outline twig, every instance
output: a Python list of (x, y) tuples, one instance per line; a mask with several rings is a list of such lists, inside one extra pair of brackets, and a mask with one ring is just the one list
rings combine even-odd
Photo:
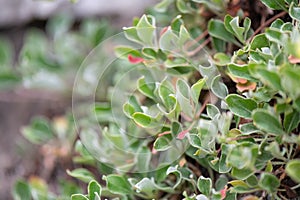
[(201, 50), (208, 44), (209, 44), (209, 43), (211, 40), (211, 38), (207, 38), (203, 43), (200, 44), (202, 45), (200, 45), (195, 49), (194, 50), (187, 53), (188, 56), (193, 56)]
[(208, 30), (205, 30), (205, 31), (193, 40), (188, 42), (186, 45), (186, 49), (187, 49), (198, 42), (204, 38), (208, 35)]
[(251, 41), (254, 37), (256, 35), (260, 32), (267, 26), (269, 25), (278, 18), (282, 17), (288, 13), (286, 11), (282, 11), (266, 21), (258, 27), (251, 37), (247, 40), (247, 43)]

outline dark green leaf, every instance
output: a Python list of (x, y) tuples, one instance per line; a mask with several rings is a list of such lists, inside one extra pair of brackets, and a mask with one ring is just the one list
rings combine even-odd
[(93, 180), (89, 182), (88, 189), (89, 200), (99, 200), (96, 198), (101, 196), (101, 194), (102, 189), (101, 185), (94, 180)]
[(197, 182), (197, 186), (200, 192), (206, 196), (209, 196), (212, 188), (212, 182), (210, 178), (206, 178), (202, 176), (200, 176)]
[(285, 133), (283, 132), (281, 124), (278, 118), (268, 111), (264, 109), (258, 109), (254, 111), (253, 112), (252, 116), (254, 125), (260, 129), (269, 133), (270, 133), (277, 135), (281, 135)]
[(232, 34), (226, 30), (224, 25), (222, 21), (213, 19), (209, 21), (208, 28), (209, 34), (214, 37), (220, 39), (224, 41), (233, 43), (238, 46), (241, 47), (240, 43), (236, 40)]
[(112, 175), (104, 176), (104, 178), (106, 181), (107, 187), (109, 190), (111, 192), (115, 194), (120, 194), (122, 195), (127, 194), (131, 194), (132, 193), (132, 189), (130, 184), (123, 176), (111, 174)]
[(257, 103), (251, 99), (247, 99), (243, 97), (236, 94), (231, 94), (227, 96), (225, 100), (229, 108), (235, 115), (245, 118), (250, 119), (252, 111), (257, 108)]
[(229, 64), (228, 67), (229, 72), (234, 76), (236, 77), (243, 78), (249, 80), (255, 80), (250, 74), (248, 67), (248, 65), (241, 65), (233, 64)]
[(25, 182), (21, 180), (20, 180), (16, 182), (13, 189), (13, 196), (15, 200), (31, 200), (31, 191), (29, 185)]
[(269, 42), (264, 33), (263, 34), (259, 34), (254, 37), (250, 44), (250, 49), (252, 50), (261, 49), (263, 47), (267, 47), (269, 46)]
[(285, 5), (285, 1), (283, 0), (261, 0), (265, 5), (272, 9), (277, 10), (286, 10)]
[(289, 8), (289, 15), (294, 19), (300, 21), (300, 7), (296, 6), (294, 2), (292, 2)]
[(294, 129), (298, 127), (300, 120), (300, 113), (294, 110), (293, 112), (285, 113), (285, 117), (283, 123), (285, 129), (287, 133), (289, 133), (293, 131)]
[(258, 183), (261, 188), (267, 191), (272, 193), (275, 192), (280, 185), (280, 182), (277, 177), (272, 174), (268, 173), (263, 173), (260, 178), (259, 183)]

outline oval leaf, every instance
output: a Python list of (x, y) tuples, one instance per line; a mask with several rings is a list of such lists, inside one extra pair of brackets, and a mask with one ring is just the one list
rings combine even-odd
[(250, 119), (252, 111), (257, 108), (257, 104), (254, 100), (245, 98), (236, 94), (230, 94), (232, 95), (228, 95), (225, 100), (231, 112), (232, 112), (236, 115), (245, 118)]

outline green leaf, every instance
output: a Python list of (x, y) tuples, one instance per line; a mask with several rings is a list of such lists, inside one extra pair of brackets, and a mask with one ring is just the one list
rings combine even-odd
[(153, 99), (156, 97), (154, 95), (155, 83), (146, 83), (145, 78), (144, 76), (139, 79), (138, 80), (138, 88), (141, 93), (150, 98)]
[(242, 180), (246, 179), (252, 175), (253, 174), (255, 174), (253, 173), (255, 172), (250, 169), (246, 168), (242, 169), (232, 168), (231, 175), (237, 178), (238, 179)]
[(249, 119), (251, 118), (251, 114), (253, 110), (257, 108), (257, 104), (254, 100), (245, 98), (236, 94), (231, 94), (227, 96), (225, 100), (231, 112), (238, 116)]
[(208, 28), (209, 34), (213, 37), (220, 39), (227, 42), (230, 42), (240, 47), (241, 47), (241, 45), (234, 37), (231, 33), (227, 31), (222, 21), (213, 19), (209, 21)]
[(198, 100), (202, 89), (206, 81), (206, 79), (204, 78), (199, 80), (194, 84), (192, 85), (191, 90), (191, 96), (194, 102), (197, 103), (198, 103)]
[(133, 114), (132, 117), (135, 123), (142, 127), (146, 128), (151, 126), (151, 125), (154, 120), (151, 116), (145, 114), (140, 112), (137, 112)]
[(268, 40), (264, 32), (263, 34), (259, 34), (255, 36), (252, 40), (250, 44), (250, 49), (252, 50), (261, 49), (263, 47), (268, 47), (270, 45)]
[(276, 10), (286, 10), (285, 5), (285, 1), (283, 0), (261, 0), (262, 2), (263, 3), (270, 8)]
[(189, 8), (187, 3), (183, 0), (176, 0), (176, 5), (178, 9), (181, 13), (190, 13), (191, 11), (191, 9)]
[(264, 109), (257, 109), (253, 111), (252, 116), (254, 125), (258, 128), (269, 133), (270, 133), (277, 135), (281, 135), (285, 133), (283, 132), (281, 124), (278, 118), (268, 111)]
[(231, 74), (236, 77), (243, 78), (245, 79), (254, 81), (255, 79), (250, 74), (248, 67), (248, 65), (239, 65), (232, 63), (228, 65), (228, 69), (230, 73)]
[(224, 53), (219, 52), (215, 54), (213, 58), (214, 58), (214, 62), (215, 64), (220, 66), (224, 66), (230, 63), (231, 61), (231, 57)]
[(34, 118), (32, 121), (30, 126), (25, 127), (22, 129), (22, 133), (26, 139), (35, 144), (41, 144), (47, 142), (52, 139), (54, 138), (53, 130), (51, 128), (48, 120), (44, 119), (46, 118), (38, 117), (40, 118)]
[(285, 113), (284, 122), (283, 120), (283, 125), (287, 133), (291, 133), (294, 129), (298, 127), (300, 120), (300, 113), (295, 110), (294, 110), (291, 112)]
[(74, 194), (71, 196), (71, 200), (89, 200), (85, 195), (79, 194)]
[(169, 6), (174, 0), (164, 0), (155, 5), (154, 9), (159, 12), (166, 12)]
[(178, 48), (177, 44), (178, 44), (179, 39), (177, 35), (169, 28), (163, 34), (160, 38), (159, 41), (159, 46), (162, 50), (171, 51), (171, 52)]
[(190, 99), (191, 93), (190, 89), (188, 85), (184, 80), (180, 79), (179, 78), (176, 84), (176, 90), (177, 88), (176, 94), (176, 98), (179, 104), (182, 111), (190, 117), (193, 117), (193, 108)]
[(67, 169), (67, 174), (82, 181), (86, 183), (88, 183), (96, 178), (94, 176), (91, 172), (84, 168), (79, 168), (72, 171), (68, 170)]
[(227, 86), (221, 81), (221, 75), (217, 75), (219, 76), (214, 77), (212, 81), (211, 88), (212, 92), (218, 97), (222, 99), (223, 99), (227, 96), (228, 92)]
[(131, 194), (133, 192), (130, 184), (123, 176), (111, 174), (107, 176), (104, 176), (103, 179), (106, 180), (107, 187), (111, 193), (118, 194), (122, 195), (127, 194)]
[(295, 182), (300, 183), (300, 175), (299, 171), (300, 167), (300, 159), (296, 159), (289, 161), (286, 166), (286, 169), (285, 169), (287, 173)]
[(280, 182), (277, 177), (272, 174), (268, 173), (263, 173), (260, 178), (259, 183), (258, 183), (261, 188), (271, 193), (276, 192), (277, 188), (280, 186)]
[(285, 36), (280, 30), (273, 28), (267, 28), (266, 31), (265, 36), (266, 34), (267, 39), (273, 42), (280, 44), (284, 44), (284, 36)]
[(173, 139), (169, 137), (171, 136), (165, 135), (162, 136), (157, 138), (154, 143), (154, 149), (158, 151), (165, 151), (171, 147), (171, 143), (170, 140)]
[(134, 107), (130, 104), (129, 103), (125, 103), (123, 106), (123, 111), (125, 115), (129, 118), (132, 118), (132, 116), (135, 112), (135, 111)]
[[(157, 58), (157, 54), (155, 50), (151, 48), (143, 48), (142, 51), (143, 55), (144, 55), (149, 58), (152, 59), (156, 59)], [(140, 56), (135, 56), (138, 57), (142, 57)]]
[(299, 84), (300, 76), (300, 69), (298, 68), (294, 68), (290, 66), (284, 66), (280, 71), (281, 84), (284, 90), (290, 94), (293, 99), (300, 97), (300, 91), (298, 87), (296, 86)]
[(212, 120), (215, 116), (220, 114), (220, 111), (219, 110), (215, 105), (211, 104), (207, 104), (206, 106), (207, 114)]
[(142, 56), (140, 52), (130, 47), (124, 46), (118, 46), (116, 47), (115, 47), (114, 51), (117, 57), (120, 58), (124, 59), (128, 59), (128, 55), (130, 54), (135, 57), (142, 57)]
[(136, 184), (135, 183), (135, 187), (138, 194), (139, 193), (147, 195), (148, 198), (155, 198), (155, 194), (157, 193), (157, 189), (156, 185), (153, 181), (148, 178), (144, 178)]
[(296, 6), (298, 7), (296, 7), (294, 2), (293, 1), (289, 7), (289, 15), (294, 19), (300, 21), (300, 7)]
[(240, 27), (239, 24), (239, 18), (238, 16), (234, 18), (229, 22), (231, 23), (229, 23), (232, 28), (232, 31), (233, 29), (235, 35), (238, 39), (239, 41), (243, 43), (245, 42), (244, 39), (243, 34), (245, 30), (245, 28), (244, 27)]
[(136, 158), (137, 162), (137, 168), (139, 171), (140, 172), (147, 171), (149, 170), (152, 154), (149, 148), (145, 146), (143, 146), (138, 149)]
[[(272, 87), (273, 88), (277, 90), (282, 90), (281, 82), (281, 78), (280, 77), (276, 72), (267, 70), (260, 67), (255, 68), (257, 69), (253, 69), (256, 74), (256, 76), (260, 77), (261, 81), (265, 84)], [(253, 73), (252, 71), (251, 73)]]
[[(139, 21), (136, 27), (137, 33), (137, 34), (142, 41), (147, 45), (153, 46), (154, 33), (155, 29), (154, 24), (154, 17), (150, 16), (143, 15)], [(151, 18), (152, 20), (152, 24), (150, 23), (148, 18)]]
[(200, 192), (206, 196), (209, 196), (211, 192), (212, 186), (212, 182), (210, 178), (206, 178), (202, 176), (201, 175), (198, 179), (197, 184), (197, 186)]
[[(89, 182), (88, 186), (88, 190), (89, 200), (97, 200), (99, 199), (100, 200), (100, 199), (102, 188), (101, 186), (97, 181), (93, 180)], [(96, 198), (98, 197), (98, 199)]]
[(134, 27), (125, 27), (123, 28), (125, 36), (128, 40), (141, 44), (142, 44), (142, 42), (137, 33), (137, 29)]
[(257, 145), (254, 145), (250, 143), (241, 143), (229, 151), (226, 162), (228, 163), (228, 165), (232, 166), (237, 169), (252, 168), (255, 162), (255, 160), (258, 154), (258, 149)]
[(13, 196), (15, 200), (29, 200), (33, 199), (31, 197), (31, 191), (29, 185), (25, 182), (21, 180), (18, 180), (15, 184), (13, 190)]

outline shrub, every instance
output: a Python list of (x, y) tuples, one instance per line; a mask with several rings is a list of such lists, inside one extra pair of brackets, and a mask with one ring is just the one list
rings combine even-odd
[[(256, 5), (260, 5), (266, 12), (259, 11), (262, 21), (260, 25), (254, 25), (250, 19), (253, 6), (243, 7), (242, 1), (236, 1), (163, 0), (141, 18), (133, 20), (133, 26), (124, 28), (124, 35), (131, 43), (125, 46), (118, 45), (115, 49), (117, 57), (129, 63), (113, 76), (110, 87), (114, 89), (107, 97), (107, 103), (96, 103), (94, 109), (98, 122), (93, 121), (93, 116), (75, 117), (80, 133), (75, 148), (79, 155), (72, 160), (77, 163), (85, 164), (85, 168), (81, 168), (67, 171), (69, 175), (88, 183), (87, 194), (72, 194), (72, 200), (109, 198), (124, 199), (285, 199), (299, 197), (300, 169), (299, 149), (300, 93), (298, 86), (300, 75), (299, 31), (300, 11), (297, 1), (255, 1)], [(134, 69), (134, 77), (138, 76), (136, 91), (131, 89), (134, 78), (123, 80), (122, 73), (128, 74)], [(130, 93), (126, 101), (122, 106), (122, 95), (117, 96), (121, 90)], [(19, 181), (16, 191), (28, 189), (25, 183)], [(103, 174), (102, 181), (95, 173)], [(123, 108), (124, 115), (118, 112)], [(98, 123), (104, 128), (99, 130)], [(161, 30), (157, 26), (165, 26)], [(267, 21), (264, 17), (270, 17)], [(80, 112), (75, 108), (76, 113)]]

